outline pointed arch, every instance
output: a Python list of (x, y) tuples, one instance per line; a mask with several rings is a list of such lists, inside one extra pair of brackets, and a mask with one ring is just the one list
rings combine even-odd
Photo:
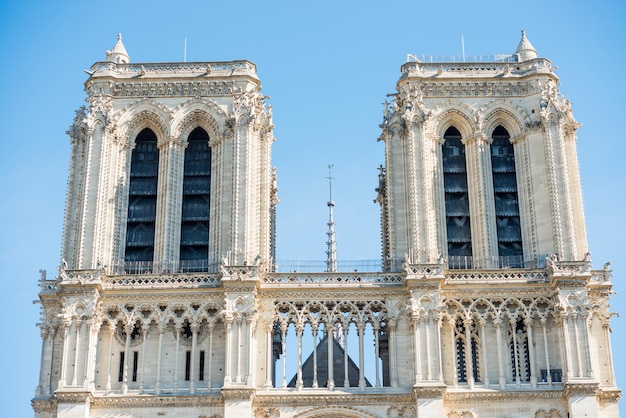
[(117, 137), (124, 143), (133, 146), (137, 136), (143, 129), (148, 128), (154, 132), (158, 139), (158, 143), (168, 140), (170, 132), (170, 116), (169, 109), (161, 103), (153, 102), (143, 99), (135, 102), (123, 109), (117, 119), (116, 123), (120, 130)]
[(432, 116), (429, 120), (426, 130), (439, 138), (443, 138), (446, 131), (453, 126), (457, 129), (464, 140), (466, 140), (473, 137), (475, 132), (480, 131), (479, 127), (475, 121), (480, 121), (477, 112), (470, 106), (464, 103), (454, 103), (447, 101), (436, 107), (432, 112)]
[(193, 98), (181, 104), (172, 110), (172, 137), (179, 138), (184, 141), (191, 131), (198, 127), (204, 129), (210, 137), (212, 145), (219, 143), (223, 139), (229, 118), (226, 112), (219, 107), (215, 102), (209, 99)]
[(530, 115), (523, 109), (514, 103), (507, 100), (493, 100), (479, 110), (484, 115), (484, 131), (490, 139), (494, 130), (500, 125), (506, 129), (510, 135), (512, 142), (523, 135), (525, 131), (525, 126), (531, 122)]

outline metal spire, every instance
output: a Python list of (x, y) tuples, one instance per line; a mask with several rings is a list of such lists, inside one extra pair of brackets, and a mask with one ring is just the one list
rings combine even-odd
[(333, 212), (334, 202), (332, 199), (332, 180), (334, 179), (332, 176), (332, 169), (333, 165), (329, 163), (328, 167), (329, 171), (329, 176), (327, 177), (329, 180), (329, 200), (327, 204), (329, 208), (329, 213), (328, 230), (327, 234), (328, 238), (327, 245), (327, 272), (336, 272), (337, 270), (336, 250), (335, 231), (335, 226), (333, 218)]

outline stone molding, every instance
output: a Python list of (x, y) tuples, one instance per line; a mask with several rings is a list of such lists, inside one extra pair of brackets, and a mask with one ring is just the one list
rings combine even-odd
[(328, 392), (312, 394), (297, 393), (279, 394), (273, 394), (266, 392), (257, 392), (254, 401), (254, 405), (259, 407), (282, 406), (288, 406), (292, 407), (305, 406), (346, 405), (389, 405), (410, 404), (416, 402), (412, 393), (374, 393), (370, 394), (339, 392)]
[(479, 402), (502, 401), (509, 401), (513, 400), (524, 401), (531, 401), (543, 399), (563, 399), (563, 390), (543, 390), (541, 391), (509, 391), (487, 392), (474, 391), (470, 392), (446, 392), (443, 397), (445, 402)]
[(228, 388), (224, 387), (221, 391), (224, 402), (231, 401), (249, 401), (254, 400), (255, 396), (255, 389), (250, 389)]
[(617, 389), (599, 389), (596, 393), (596, 398), (601, 402), (618, 402), (622, 396), (621, 390)]
[(598, 383), (566, 383), (563, 392), (563, 398), (569, 399), (573, 396), (595, 396), (598, 390)]
[(211, 395), (193, 396), (112, 396), (101, 397), (95, 396), (90, 404), (94, 408), (135, 408), (158, 407), (194, 407), (223, 406), (223, 399), (221, 395), (217, 394), (209, 394)]

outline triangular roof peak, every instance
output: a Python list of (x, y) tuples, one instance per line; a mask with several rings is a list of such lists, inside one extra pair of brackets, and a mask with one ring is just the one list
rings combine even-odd
[(517, 48), (515, 52), (518, 56), (520, 61), (525, 61), (537, 58), (538, 56), (537, 52), (526, 36), (526, 30), (521, 31), (522, 36)]
[(106, 52), (106, 61), (113, 62), (121, 64), (125, 64), (130, 62), (129, 56), (123, 44), (122, 39), (122, 34), (119, 32), (117, 41), (112, 50)]

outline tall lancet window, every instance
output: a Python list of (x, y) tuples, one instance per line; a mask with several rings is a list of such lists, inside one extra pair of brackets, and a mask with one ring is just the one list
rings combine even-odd
[(493, 186), (494, 192), (498, 247), (501, 266), (512, 267), (522, 267), (522, 257), (523, 253), (517, 188), (514, 149), (510, 141), (510, 135), (504, 127), (498, 126), (492, 134), (491, 154)]
[(465, 152), (465, 147), (461, 141), (461, 134), (455, 127), (449, 127), (444, 134), (443, 155), (443, 171), (446, 217), (447, 242), (448, 246), (448, 261), (450, 268), (471, 268), (472, 245), (471, 238), (469, 200)]
[(209, 219), (211, 172), (211, 150), (209, 146), (209, 136), (202, 128), (198, 127), (191, 132), (188, 138), (188, 145), (185, 152), (183, 189), (180, 249), (180, 268), (184, 271), (205, 271), (207, 267), (209, 231)]
[(159, 153), (157, 146), (157, 138), (153, 131), (147, 128), (139, 133), (135, 141), (135, 147), (132, 152), (129, 185), (129, 191), (125, 259), (126, 269), (142, 271), (151, 269), (154, 253), (156, 211)]

